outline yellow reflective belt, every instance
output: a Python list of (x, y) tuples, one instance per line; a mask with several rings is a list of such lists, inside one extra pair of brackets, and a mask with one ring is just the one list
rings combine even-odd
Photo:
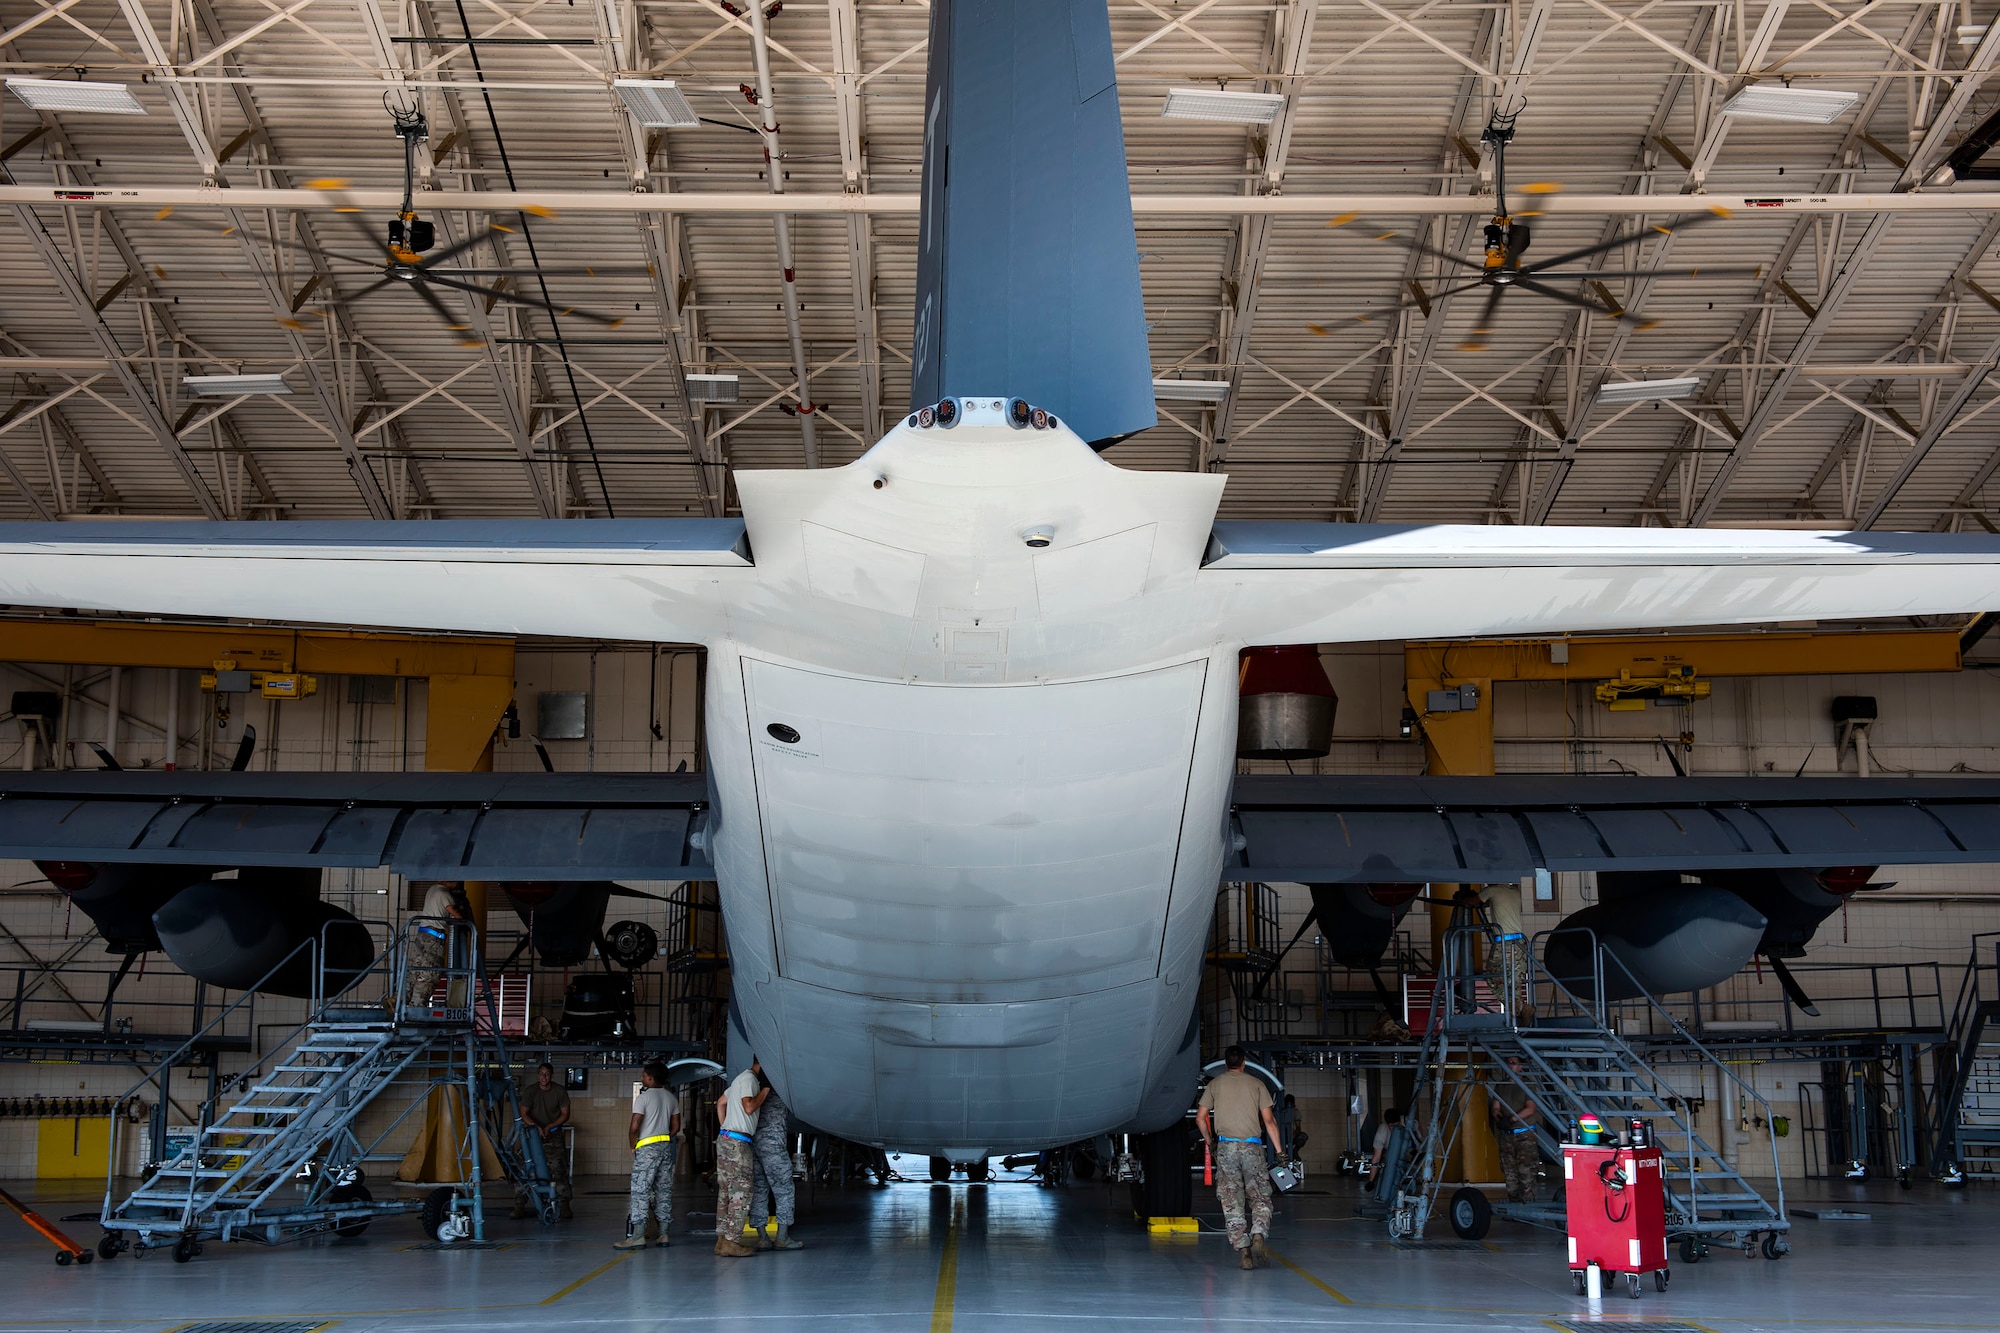
[(664, 1134), (641, 1138), (635, 1147), (642, 1147), (657, 1143), (670, 1142), (672, 1135)]

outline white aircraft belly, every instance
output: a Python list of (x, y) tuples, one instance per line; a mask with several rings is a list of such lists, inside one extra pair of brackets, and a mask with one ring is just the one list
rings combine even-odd
[[(1113, 678), (1054, 685), (999, 687), (910, 685), (817, 672), (745, 656), (743, 684), (780, 975), (816, 987), (879, 998), (952, 1003), (1021, 1002), (1099, 991), (1157, 977), (1208, 664), (1200, 660)], [(796, 729), (796, 744), (772, 738), (771, 725)]]

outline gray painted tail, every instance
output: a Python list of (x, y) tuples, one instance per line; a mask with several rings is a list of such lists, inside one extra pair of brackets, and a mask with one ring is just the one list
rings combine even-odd
[(1098, 449), (1156, 423), (1130, 195), (1105, 0), (932, 0), (912, 409), (948, 396), (1008, 393), (1048, 409)]

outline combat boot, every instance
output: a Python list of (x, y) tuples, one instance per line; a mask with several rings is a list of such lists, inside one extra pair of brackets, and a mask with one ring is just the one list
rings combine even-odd
[(1247, 1247), (1239, 1251), (1239, 1267), (1244, 1270), (1252, 1270), (1257, 1266), (1250, 1251)]
[(755, 1254), (756, 1250), (736, 1240), (726, 1237), (719, 1237), (715, 1247), (715, 1253), (722, 1257), (747, 1257)]
[(1255, 1266), (1259, 1268), (1267, 1267), (1270, 1261), (1270, 1256), (1266, 1246), (1265, 1237), (1253, 1234), (1248, 1252)]
[(790, 1236), (788, 1225), (781, 1222), (779, 1226), (774, 1240), (768, 1243), (769, 1248), (782, 1251), (795, 1250), (803, 1248), (803, 1244)]

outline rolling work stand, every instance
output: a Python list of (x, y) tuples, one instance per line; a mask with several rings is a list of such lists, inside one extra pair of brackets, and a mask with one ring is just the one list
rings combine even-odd
[[(201, 1121), (186, 1148), (154, 1165), (141, 1187), (119, 1202), (113, 1192), (120, 1154), (114, 1130), (98, 1257), (170, 1247), (176, 1262), (188, 1262), (211, 1239), (275, 1245), (329, 1234), (352, 1238), (385, 1215), (416, 1214), (429, 1242), (484, 1241), (481, 1189), (482, 1129), (506, 1176), (524, 1184), (542, 1220), (554, 1222), (557, 1207), (545, 1164), (531, 1164), (493, 997), (473, 932), (464, 922), (435, 920), (448, 941), (442, 966), (413, 968), (400, 936), (358, 975), (325, 968), (324, 941), (306, 940), (294, 952), (313, 950), (315, 992), (309, 1018), (201, 1106)], [(465, 1109), (450, 1129), (464, 1184), (437, 1186), (421, 1200), (376, 1200), (366, 1185), (366, 1166), (402, 1159), (387, 1142), (441, 1087)], [(366, 1107), (391, 1089), (408, 1099), (404, 1110), (366, 1140), (357, 1129)], [(176, 1052), (127, 1096), (154, 1089), (185, 1052)], [(412, 971), (436, 974), (429, 996), (408, 996)], [(290, 954), (271, 973), (293, 963)]]

